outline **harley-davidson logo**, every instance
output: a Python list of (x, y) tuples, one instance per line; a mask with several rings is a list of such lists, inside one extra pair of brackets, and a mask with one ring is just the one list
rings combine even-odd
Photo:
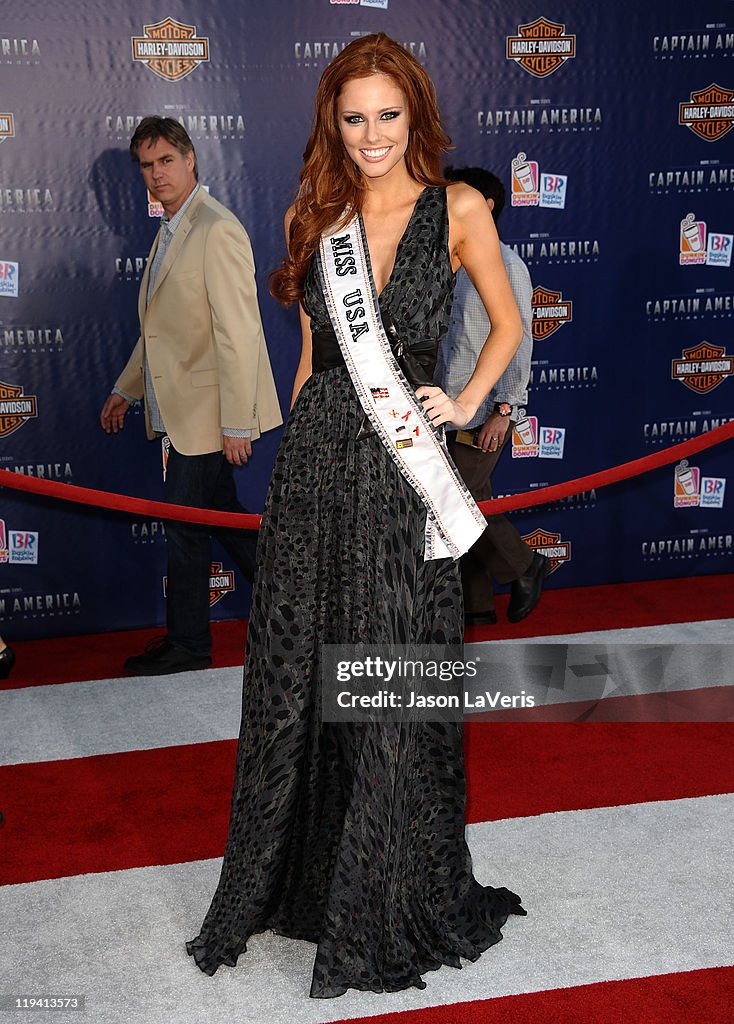
[(721, 382), (734, 373), (734, 359), (726, 354), (725, 347), (715, 345), (705, 340), (694, 347), (683, 350), (682, 357), (672, 359), (672, 378), (680, 381), (691, 390), (699, 394), (706, 394), (718, 386)]
[(550, 572), (554, 571), (565, 562), (571, 560), (571, 542), (561, 540), (561, 533), (551, 533), (539, 527), (530, 534), (522, 536), (524, 541), (537, 552), (546, 556), (550, 561), (551, 565)]
[(552, 291), (542, 286), (536, 286), (532, 294), (532, 310), (533, 314), (532, 327), (532, 335), (534, 340), (541, 341), (546, 339), (564, 324), (572, 320), (572, 301), (563, 299), (560, 291)]
[(518, 25), (518, 35), (506, 37), (506, 58), (516, 62), (525, 70), (536, 77), (543, 78), (552, 74), (567, 61), (576, 56), (576, 36), (565, 34), (565, 25), (541, 17), (530, 23)]
[(24, 395), (22, 386), (14, 386), (0, 381), (0, 437), (6, 437), (24, 425), (28, 419), (37, 417), (37, 395)]
[(209, 38), (197, 36), (196, 26), (183, 24), (169, 17), (158, 23), (144, 26), (144, 37), (131, 37), (133, 61), (144, 63), (155, 74), (168, 81), (175, 82), (187, 76), (201, 64), (209, 61)]
[[(230, 570), (223, 570), (222, 562), (211, 562), (210, 567), (209, 590), (209, 601), (210, 607), (216, 604), (228, 593), (234, 591), (235, 587), (234, 573)], [(167, 596), (168, 582), (168, 576), (163, 576), (163, 588), (164, 596)]]
[(15, 137), (14, 114), (7, 112), (5, 113), (0, 113), (0, 144), (7, 139)]
[(708, 87), (697, 92), (691, 92), (690, 99), (679, 104), (679, 124), (689, 128), (705, 141), (712, 142), (718, 141), (734, 127), (734, 90), (726, 89), (713, 83)]

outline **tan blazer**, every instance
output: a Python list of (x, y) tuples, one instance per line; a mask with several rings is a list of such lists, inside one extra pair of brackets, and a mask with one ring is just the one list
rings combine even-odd
[[(222, 428), (250, 429), (252, 438), (283, 423), (262, 328), (256, 292), (253, 257), (248, 235), (236, 217), (201, 188), (180, 221), (156, 278), (150, 301), (146, 308), (149, 275), (159, 239), (154, 241), (139, 292), (140, 338), (115, 385), (128, 396), (144, 399), (143, 363), (146, 354), (162, 419), (175, 450), (187, 456), (222, 450)], [(146, 427), (149, 439), (153, 436), (146, 407)]]

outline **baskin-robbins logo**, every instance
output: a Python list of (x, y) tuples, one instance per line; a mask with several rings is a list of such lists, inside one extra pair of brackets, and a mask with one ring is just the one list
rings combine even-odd
[(0, 113), (0, 143), (1, 143), (10, 138), (15, 137), (15, 127), (14, 114), (7, 112), (3, 113)]
[(717, 142), (727, 134), (734, 126), (734, 90), (723, 88), (714, 82), (704, 89), (691, 92), (689, 99), (680, 103), (678, 121), (681, 126), (687, 127), (700, 138), (708, 142)]
[(723, 508), (726, 484), (726, 478), (702, 477), (699, 467), (691, 466), (685, 458), (674, 469), (674, 508), (698, 507), (705, 508)]
[(698, 394), (706, 394), (713, 390), (734, 373), (734, 358), (726, 354), (725, 346), (717, 346), (704, 339), (695, 346), (683, 350), (682, 356), (672, 359), (672, 379), (678, 380), (691, 390)]
[[(222, 562), (211, 562), (210, 567), (209, 590), (209, 603), (211, 607), (218, 603), (226, 594), (235, 591), (235, 586), (234, 573), (230, 570), (223, 570)], [(164, 596), (167, 596), (168, 577), (164, 575), (163, 580), (163, 588)]]
[(695, 214), (691, 212), (686, 215), (680, 223), (679, 262), (682, 266), (698, 265), (721, 266), (731, 266), (732, 246), (734, 236), (717, 232), (707, 232), (706, 222), (696, 219)]
[(517, 35), (506, 37), (506, 59), (514, 61), (527, 72), (537, 78), (545, 78), (557, 71), (563, 64), (576, 56), (576, 37), (566, 33), (564, 24), (552, 22), (544, 17), (539, 17), (534, 22), (518, 25)]
[(734, 245), (734, 236), (729, 234), (709, 232), (706, 262), (707, 266), (717, 266), (730, 267)]
[(132, 59), (147, 66), (149, 70), (159, 77), (170, 82), (176, 82), (189, 75), (201, 64), (209, 62), (209, 38), (197, 36), (197, 28), (192, 25), (187, 25), (169, 17), (160, 22), (143, 26), (144, 36), (131, 37)]
[(10, 261), (4, 261), (0, 260), (0, 297), (18, 297), (19, 293), (19, 263)]
[(0, 380), (0, 438), (6, 437), (22, 427), (29, 419), (37, 417), (38, 411), (37, 396), (24, 394), (22, 386), (10, 385)]
[(512, 442), (512, 458), (523, 458), (563, 459), (564, 455), (566, 428), (539, 425), (537, 417), (525, 415), (524, 410), (520, 410), (518, 420), (513, 427)]
[(522, 539), (536, 552), (545, 555), (550, 561), (550, 573), (554, 572), (564, 563), (571, 559), (571, 541), (561, 540), (561, 533), (552, 533), (539, 527), (529, 535), (524, 535)]
[(14, 564), (38, 564), (39, 533), (35, 532), (19, 530), (11, 530), (8, 534), (8, 541), (9, 563)]
[(534, 289), (532, 295), (532, 336), (534, 341), (542, 341), (547, 339), (564, 324), (572, 321), (572, 300), (563, 299), (561, 291), (553, 291), (538, 284)]
[(558, 209), (565, 209), (568, 176), (545, 172), (540, 172), (538, 162), (527, 159), (525, 152), (521, 152), (512, 160), (511, 167), (512, 184), (511, 195), (511, 205), (519, 207), (529, 206)]

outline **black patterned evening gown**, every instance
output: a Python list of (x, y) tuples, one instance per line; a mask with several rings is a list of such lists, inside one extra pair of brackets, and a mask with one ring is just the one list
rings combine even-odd
[[(425, 508), (376, 436), (355, 440), (364, 416), (344, 365), (313, 374), (304, 385), (285, 428), (263, 515), (245, 663), (243, 708), (228, 840), (219, 884), (199, 935), (186, 946), (201, 970), (212, 975), (222, 963), (233, 967), (251, 935), (266, 929), (317, 944), (311, 996), (338, 996), (350, 988), (383, 992), (425, 986), (421, 975), (442, 965), (460, 966), (460, 957), (473, 961), (499, 938), (508, 913), (524, 914), (517, 897), (507, 889), (481, 886), (474, 878), (464, 834), (465, 780), (460, 723), (324, 724), (319, 716), (320, 643), (462, 643), (463, 610), (457, 563), (450, 559), (423, 561)], [(380, 298), (380, 308), (408, 345), (440, 340), (447, 328), (453, 288), (445, 188), (428, 188), (422, 193), (399, 246), (393, 273)], [(331, 328), (317, 273), (311, 267), (304, 293), (315, 335)]]

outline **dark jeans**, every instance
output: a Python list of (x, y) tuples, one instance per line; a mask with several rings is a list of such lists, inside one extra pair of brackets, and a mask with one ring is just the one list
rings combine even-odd
[[(534, 553), (507, 518), (501, 514), (487, 517), (487, 528), (474, 545), (461, 559), (461, 571), (465, 610), (471, 613), (480, 613), (494, 609), (494, 592), (492, 577), (501, 583), (508, 583), (524, 574), (530, 566)], [(476, 501), (483, 501), (492, 498), (491, 475), (506, 444), (510, 442), (514, 425), (511, 421), (503, 441), (497, 452), (488, 452), (457, 442), (453, 432), (447, 433), (448, 450), (462, 478)]]
[[(204, 526), (180, 522), (166, 521), (166, 533), (168, 552), (167, 627), (169, 639), (196, 654), (207, 655), (211, 653), (211, 635), (209, 625), (209, 585), (211, 554), (210, 536), (215, 536), (223, 545), (250, 583), (254, 579), (257, 535), (254, 531)], [(165, 500), (170, 503), (234, 512), (247, 512), (237, 499), (232, 468), (221, 451), (195, 456), (182, 455), (170, 446), (165, 485)]]

